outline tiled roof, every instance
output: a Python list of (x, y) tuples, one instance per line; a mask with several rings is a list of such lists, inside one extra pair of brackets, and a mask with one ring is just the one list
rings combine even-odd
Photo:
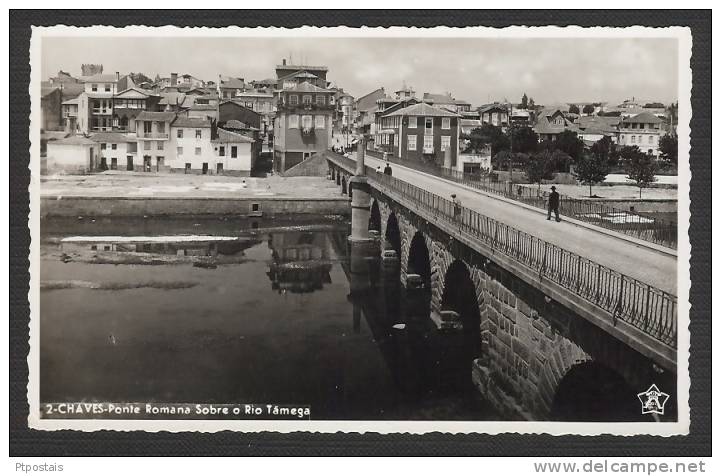
[(249, 130), (260, 130), (256, 128), (248, 125), (240, 121), (235, 119), (231, 119), (224, 124), (224, 127), (228, 129)]
[(227, 79), (221, 79), (220, 88), (242, 89), (245, 87), (245, 81), (239, 78), (229, 78)]
[(150, 94), (149, 92), (141, 90), (140, 88), (135, 87), (131, 87), (119, 93), (114, 97), (118, 98), (141, 99), (147, 98)]
[(82, 78), (86, 82), (117, 82), (116, 74), (97, 74), (95, 75), (89, 76)]
[(127, 135), (117, 132), (100, 132), (98, 133), (92, 134), (90, 138), (94, 141), (100, 143), (114, 143), (135, 142), (135, 140), (130, 139)]
[(213, 142), (232, 143), (234, 142), (239, 143), (252, 143), (255, 141), (253, 139), (242, 134), (218, 128), (218, 138), (213, 140)]
[(481, 106), (478, 109), (480, 113), (489, 112), (487, 111), (496, 110), (507, 111), (507, 106), (503, 104), (499, 103), (491, 103), (493, 104), (489, 104)]
[(561, 113), (563, 120), (563, 125), (556, 125), (548, 120), (555, 115), (556, 111), (547, 114), (545, 110), (544, 113), (540, 115), (536, 124), (533, 129), (537, 134), (557, 134), (567, 130), (575, 131), (578, 132), (578, 126), (570, 121)]
[(445, 117), (459, 117), (459, 115), (457, 114), (442, 108), (435, 107), (425, 103), (419, 103), (397, 110), (387, 115), (390, 116), (422, 116)]
[(423, 100), (430, 103), (453, 104), (455, 100), (451, 96), (443, 94), (424, 93)]
[(159, 102), (160, 105), (182, 105), (185, 99), (185, 94), (180, 92), (161, 92), (161, 98)]
[(281, 69), (279, 70), (285, 69), (308, 70), (324, 71), (328, 71), (328, 66), (317, 66), (301, 65), (297, 65), (287, 64), (285, 65), (276, 65), (276, 69)]
[(654, 124), (663, 122), (659, 118), (652, 114), (647, 112), (643, 112), (636, 115), (622, 120), (623, 123), (647, 123)]
[(284, 91), (301, 92), (332, 92), (328, 90), (314, 85), (306, 81), (301, 83), (291, 88)]
[(158, 121), (171, 121), (176, 118), (176, 113), (172, 112), (161, 112), (143, 111), (138, 115), (137, 120)]
[(217, 109), (215, 105), (207, 104), (193, 104), (190, 108), (191, 110), (204, 111), (209, 111)]
[(95, 141), (87, 137), (80, 135), (73, 135), (75, 136), (70, 136), (66, 138), (57, 140), (51, 142), (52, 144), (61, 145), (96, 145)]
[(211, 124), (209, 120), (204, 118), (195, 118), (182, 116), (178, 116), (172, 124), (173, 127), (201, 128), (210, 128)]

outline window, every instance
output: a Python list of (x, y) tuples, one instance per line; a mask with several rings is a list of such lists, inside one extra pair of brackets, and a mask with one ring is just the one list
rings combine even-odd
[(399, 146), (399, 138), (398, 134), (395, 134), (394, 137), (394, 146), (397, 147)]
[(177, 154), (178, 156), (182, 156), (183, 154), (183, 147), (177, 147)]
[(163, 122), (156, 122), (157, 132), (162, 133), (164, 133), (165, 129), (165, 123)]
[(101, 143), (100, 148), (101, 150), (105, 150), (107, 145), (106, 143)]
[(299, 126), (299, 116), (297, 115), (290, 115), (289, 118), (289, 123), (288, 127), (297, 129)]
[(424, 149), (428, 149), (433, 150), (433, 147), (434, 137), (429, 135), (425, 135), (424, 138)]
[(326, 99), (324, 95), (317, 95), (316, 98), (316, 103), (320, 105), (325, 105), (326, 101)]
[(450, 148), (450, 136), (441, 136), (441, 151), (445, 151), (448, 148)]
[(111, 143), (111, 149), (113, 150), (117, 150), (117, 144), (113, 143), (112, 145)]
[(109, 84), (105, 84), (104, 87), (105, 92), (110, 92), (111, 90), (111, 85)]
[(408, 143), (406, 148), (410, 151), (414, 151), (416, 150), (416, 146), (417, 136), (415, 135), (409, 135), (407, 138)]
[(289, 98), (289, 104), (292, 105), (297, 105), (298, 103), (298, 96), (296, 95), (290, 95)]
[(159, 150), (164, 150), (164, 145), (163, 141), (156, 141), (156, 149)]
[[(411, 117), (409, 117), (408, 124), (408, 128), (417, 128), (417, 117), (413, 116)], [(411, 150), (415, 150), (415, 148)]]
[(225, 156), (225, 148), (224, 146), (220, 146), (219, 149), (219, 156)]
[(654, 142), (654, 136), (649, 136), (648, 138), (648, 142), (651, 144), (655, 143)]
[(178, 129), (177, 132), (177, 138), (183, 138), (183, 129)]
[(238, 149), (237, 146), (231, 146), (231, 158), (236, 158), (238, 157), (237, 150)]
[(152, 132), (152, 122), (148, 121), (144, 121), (143, 124), (143, 129), (145, 134), (151, 134)]
[(195, 154), (196, 156), (200, 156), (201, 154), (201, 148), (199, 147), (195, 147)]
[(197, 139), (201, 139), (202, 137), (202, 130), (200, 129), (196, 129), (195, 132), (195, 138)]
[(311, 104), (312, 102), (312, 96), (310, 95), (303, 95), (302, 100), (303, 104), (306, 105)]
[(633, 135), (631, 137), (631, 143), (635, 143), (636, 141), (636, 137), (637, 136)]
[(117, 158), (111, 158), (111, 167), (110, 165), (111, 170), (117, 170)]
[(451, 121), (449, 117), (444, 117), (442, 120), (442, 129), (449, 130), (451, 127)]
[(305, 129), (311, 129), (313, 126), (313, 116), (308, 115), (304, 115), (303, 117), (302, 115), (302, 128)]
[(143, 150), (151, 150), (152, 148), (152, 141), (143, 141)]
[(432, 135), (433, 131), (433, 118), (426, 118), (425, 121), (425, 134), (428, 135)]
[(321, 115), (319, 115), (315, 117), (315, 127), (321, 129), (325, 128), (325, 116)]
[(98, 89), (98, 85), (96, 84), (92, 84), (91, 86), (91, 90), (94, 92), (96, 92)]

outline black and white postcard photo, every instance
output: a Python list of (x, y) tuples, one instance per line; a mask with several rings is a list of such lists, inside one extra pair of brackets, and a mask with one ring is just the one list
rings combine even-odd
[(692, 86), (697, 40), (686, 26), (442, 26), (179, 27), (168, 23), (122, 25), (32, 24), (29, 43), (29, 161), (27, 330), (27, 426), (38, 433), (87, 435), (104, 430), (127, 432), (282, 434), (469, 435), (679, 437), (690, 433), (691, 349), (691, 227)]

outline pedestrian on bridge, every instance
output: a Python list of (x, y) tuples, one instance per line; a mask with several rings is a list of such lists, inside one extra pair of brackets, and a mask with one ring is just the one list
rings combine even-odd
[(556, 190), (556, 186), (551, 186), (551, 192), (548, 199), (548, 213), (547, 220), (551, 220), (551, 215), (554, 211), (556, 221), (559, 222), (561, 221), (559, 215), (559, 207), (560, 197)]
[(384, 174), (387, 175), (392, 176), (392, 169), (388, 162), (387, 162), (384, 170)]

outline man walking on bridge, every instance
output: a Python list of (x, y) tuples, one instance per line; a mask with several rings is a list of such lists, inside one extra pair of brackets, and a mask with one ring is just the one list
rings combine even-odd
[(392, 169), (388, 162), (387, 162), (384, 170), (384, 174), (392, 176)]
[(548, 201), (548, 213), (547, 220), (551, 220), (551, 215), (554, 211), (556, 221), (559, 222), (561, 221), (559, 215), (559, 206), (560, 196), (556, 191), (556, 187), (552, 186)]

